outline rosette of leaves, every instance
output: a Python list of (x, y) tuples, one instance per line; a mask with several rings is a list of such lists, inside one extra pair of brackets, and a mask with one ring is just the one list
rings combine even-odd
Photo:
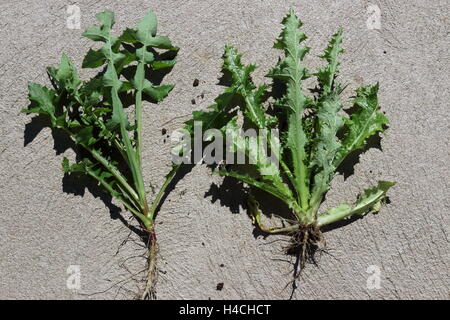
[[(216, 171), (219, 175), (235, 178), (248, 186), (248, 211), (255, 225), (268, 234), (284, 233), (292, 236), (287, 252), (296, 255), (300, 262), (300, 272), (323, 240), (321, 229), (325, 226), (353, 216), (361, 216), (379, 211), (382, 203), (386, 198), (386, 192), (396, 183), (388, 181), (380, 181), (374, 186), (361, 192), (354, 203), (343, 203), (332, 209), (321, 211), (320, 206), (341, 163), (352, 153), (365, 147), (368, 138), (383, 131), (388, 123), (388, 119), (380, 110), (377, 97), (378, 84), (360, 87), (356, 91), (351, 115), (341, 111), (343, 106), (340, 97), (343, 89), (337, 78), (339, 67), (338, 57), (343, 51), (341, 45), (343, 32), (341, 28), (332, 37), (323, 55), (324, 65), (316, 73), (310, 73), (302, 62), (309, 49), (303, 42), (307, 37), (299, 28), (303, 25), (292, 9), (282, 21), (283, 29), (273, 48), (283, 51), (283, 56), (266, 76), (272, 79), (273, 87), (270, 92), (268, 85), (255, 85), (250, 75), (257, 66), (242, 64), (241, 55), (233, 46), (225, 46), (223, 70), (229, 79), (229, 84), (221, 95), (217, 97), (214, 104), (204, 111), (195, 111), (189, 125), (199, 120), (205, 129), (214, 128), (220, 130), (229, 140), (225, 152), (240, 153), (246, 155), (247, 165), (220, 166)], [(283, 219), (283, 226), (270, 226), (264, 223), (258, 203), (252, 193), (253, 189), (259, 189), (284, 202), (289, 209), (291, 217)], [(304, 80), (311, 77), (316, 77), (318, 86), (311, 96), (305, 94), (303, 86)], [(242, 134), (250, 128), (258, 130), (259, 134), (254, 138)], [(271, 129), (279, 130), (279, 139), (274, 139)], [(271, 150), (277, 155), (276, 162), (268, 156)], [(267, 150), (258, 147), (265, 141), (267, 145)]]
[[(149, 79), (153, 73), (168, 71), (174, 66), (177, 47), (173, 46), (168, 37), (157, 35), (157, 18), (151, 10), (133, 29), (128, 28), (119, 36), (113, 35), (114, 15), (112, 11), (105, 11), (95, 15), (100, 24), (89, 27), (82, 35), (101, 44), (99, 50), (90, 49), (82, 62), (82, 68), (100, 68), (98, 74), (85, 82), (79, 78), (75, 65), (63, 53), (59, 67), (49, 67), (47, 71), (53, 87), (49, 88), (36, 83), (29, 83), (29, 97), (31, 105), (24, 113), (36, 113), (48, 117), (53, 128), (61, 129), (79, 146), (77, 162), (71, 163), (64, 157), (62, 164), (63, 172), (85, 174), (91, 177), (108, 193), (123, 204), (138, 220), (148, 235), (148, 279), (142, 298), (155, 298), (157, 243), (154, 222), (155, 214), (165, 191), (175, 174), (176, 168), (171, 171), (151, 204), (149, 206), (142, 171), (142, 114), (143, 98), (157, 103), (164, 99), (175, 86), (169, 84), (155, 85)], [(134, 104), (134, 120), (130, 122), (131, 108)]]

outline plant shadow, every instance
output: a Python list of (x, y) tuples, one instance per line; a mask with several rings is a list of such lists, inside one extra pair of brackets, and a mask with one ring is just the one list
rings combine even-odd
[[(30, 122), (25, 125), (24, 136), (24, 148), (35, 139), (42, 130), (46, 127), (51, 127), (50, 120), (46, 117), (42, 115), (39, 115), (32, 118)], [(51, 133), (53, 138), (54, 144), (53, 148), (58, 156), (66, 151), (66, 150), (75, 148), (75, 143), (65, 134), (63, 130), (59, 129), (51, 128)]]
[(338, 173), (343, 175), (344, 179), (345, 180), (354, 174), (354, 170), (355, 166), (359, 163), (360, 159), (360, 155), (373, 148), (382, 151), (381, 142), (381, 137), (379, 134), (375, 134), (367, 139), (366, 145), (362, 149), (356, 150), (348, 155), (340, 165), (337, 169)]
[(219, 204), (223, 207), (227, 207), (233, 214), (237, 214), (240, 212), (240, 208), (246, 208), (245, 193), (244, 187), (240, 182), (235, 179), (228, 177), (224, 177), (222, 183), (218, 184), (212, 183), (208, 191), (204, 194), (204, 198), (210, 197), (212, 203), (219, 201)]
[(179, 181), (183, 179), (186, 175), (190, 173), (195, 165), (189, 164), (182, 164), (177, 171), (174, 177), (168, 186), (164, 193), (158, 206), (156, 210), (155, 217), (155, 218), (158, 216), (160, 207), (165, 201), (167, 197), (175, 188)]
[[(95, 198), (99, 198), (105, 204), (109, 211), (111, 219), (120, 221), (143, 240), (147, 239), (147, 233), (142, 229), (136, 226), (130, 224), (123, 214), (122, 209), (114, 204), (112, 196), (101, 189), (96, 180), (84, 174), (83, 173), (65, 173), (62, 180), (62, 188), (63, 192), (77, 196), (84, 197), (86, 190), (92, 194)], [(69, 149), (75, 150), (77, 160), (81, 159), (84, 152), (70, 139), (64, 131), (55, 128), (51, 128), (51, 133), (54, 140), (54, 149), (57, 156)], [(45, 127), (50, 127), (50, 122), (44, 116), (35, 116), (25, 125), (24, 138), (24, 147), (32, 142)], [(161, 206), (167, 197), (181, 179), (192, 170), (193, 165), (181, 165), (165, 192), (156, 211), (156, 217)]]

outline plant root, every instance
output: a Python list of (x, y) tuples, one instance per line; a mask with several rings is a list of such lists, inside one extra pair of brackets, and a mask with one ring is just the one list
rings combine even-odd
[(301, 273), (305, 267), (307, 262), (309, 262), (316, 265), (315, 255), (318, 250), (322, 250), (325, 246), (325, 240), (323, 235), (317, 224), (312, 224), (300, 227), (296, 230), (288, 234), (291, 236), (289, 245), (285, 249), (286, 254), (295, 256), (297, 260), (295, 264), (294, 273), (294, 281), (297, 280)]
[(143, 292), (141, 296), (141, 300), (156, 300), (156, 293), (157, 271), (157, 260), (158, 248), (156, 234), (154, 230), (149, 231), (148, 240), (147, 274), (146, 284)]

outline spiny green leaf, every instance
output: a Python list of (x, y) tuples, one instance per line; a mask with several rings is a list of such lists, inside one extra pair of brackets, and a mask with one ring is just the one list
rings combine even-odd
[[(377, 87), (367, 87), (358, 89), (354, 102), (356, 111), (348, 118), (340, 114), (342, 107), (340, 96), (343, 89), (336, 79), (339, 69), (338, 55), (345, 51), (341, 48), (343, 32), (341, 28), (333, 35), (321, 58), (327, 63), (312, 75), (302, 62), (309, 49), (303, 42), (307, 37), (300, 29), (302, 23), (291, 9), (282, 22), (283, 29), (273, 47), (282, 50), (284, 54), (266, 76), (273, 79), (272, 91), (268, 92), (266, 85), (256, 86), (250, 76), (257, 66), (251, 64), (247, 65), (242, 63), (242, 57), (233, 46), (226, 46), (223, 58), (223, 74), (231, 76), (229, 87), (216, 99), (216, 103), (204, 111), (195, 111), (191, 120), (185, 124), (192, 131), (194, 120), (210, 124), (207, 128), (213, 128), (223, 131), (231, 132), (231, 153), (244, 153), (251, 165), (240, 170), (239, 165), (233, 172), (221, 171), (220, 174), (233, 177), (270, 193), (288, 203), (294, 210), (300, 226), (315, 223), (320, 205), (340, 162), (352, 151), (363, 147), (367, 138), (373, 134), (382, 130), (382, 126), (387, 123), (387, 118), (378, 112), (379, 108), (376, 95)], [(263, 160), (266, 155), (260, 153), (258, 147), (264, 137), (251, 137), (241, 136), (242, 128), (265, 129), (275, 127), (280, 130), (281, 141), (269, 147), (281, 152), (280, 164), (281, 168), (274, 170), (272, 175), (262, 175), (263, 170), (267, 169)], [(316, 76), (319, 89), (314, 91), (312, 97), (307, 97), (302, 81), (312, 76)], [(349, 205), (338, 208), (340, 211), (353, 210)], [(243, 120), (237, 123), (236, 114), (240, 115), (242, 110)], [(358, 209), (363, 206), (362, 197), (357, 204)], [(377, 209), (379, 205), (375, 200), (371, 209)], [(378, 188), (383, 189), (386, 184), (381, 183)]]
[(338, 33), (334, 34), (327, 47), (324, 54), (324, 55), (320, 57), (324, 59), (329, 63), (321, 68), (316, 74), (319, 83), (321, 87), (321, 91), (325, 94), (327, 94), (332, 91), (334, 79), (338, 71), (339, 66), (338, 55), (344, 52), (341, 46), (342, 40), (343, 29), (339, 28)]
[(263, 86), (254, 92), (255, 86), (251, 78), (250, 74), (256, 69), (256, 65), (243, 65), (241, 61), (242, 54), (239, 54), (233, 46), (226, 46), (225, 49), (223, 58), (224, 60), (223, 69), (231, 73), (232, 79), (232, 83), (231, 88), (233, 89), (243, 97), (245, 101), (245, 105), (243, 111), (248, 119), (258, 128), (266, 128), (267, 126), (265, 114), (265, 111), (261, 104), (261, 99), (267, 87)]
[[(273, 47), (277, 49), (285, 50), (289, 50), (289, 48), (294, 48), (296, 51), (295, 47), (307, 38), (305, 34), (299, 29), (303, 24), (296, 15), (294, 10), (290, 9), (287, 15), (283, 19), (281, 23), (284, 27)], [(301, 58), (298, 60), (302, 60)]]
[(317, 129), (313, 137), (315, 146), (312, 151), (310, 162), (310, 166), (314, 175), (314, 185), (312, 189), (311, 196), (310, 205), (316, 210), (320, 204), (323, 196), (329, 188), (329, 184), (336, 170), (334, 163), (337, 153), (341, 146), (341, 142), (338, 139), (337, 134), (344, 122), (343, 118), (337, 113), (341, 110), (342, 106), (339, 100), (340, 86), (335, 84), (335, 78), (337, 74), (339, 64), (338, 59), (338, 55), (343, 52), (341, 47), (342, 37), (342, 29), (340, 29), (332, 38), (322, 57), (328, 63), (318, 71), (317, 75), (320, 88), (320, 94), (315, 105), (317, 112)]
[(342, 141), (342, 145), (334, 162), (338, 166), (347, 155), (356, 150), (364, 147), (368, 138), (375, 134), (384, 130), (383, 127), (389, 123), (389, 121), (385, 115), (379, 111), (380, 107), (378, 103), (378, 99), (377, 95), (379, 86), (378, 84), (371, 86), (361, 87), (357, 89), (357, 97), (353, 100), (355, 112), (351, 115), (350, 119), (346, 119), (344, 129), (345, 135)]
[(386, 194), (389, 189), (396, 184), (395, 182), (385, 181), (379, 181), (377, 186), (364, 190), (364, 192), (359, 195), (354, 205), (351, 206), (345, 203), (329, 210), (318, 217), (318, 223), (320, 227), (352, 216), (353, 215), (358, 215), (363, 216), (369, 213), (376, 213), (380, 210), (382, 202), (387, 198)]
[(261, 130), (258, 132), (254, 131), (255, 135), (249, 134), (244, 135), (241, 128), (237, 123), (237, 115), (227, 123), (225, 129), (226, 137), (227, 137), (230, 149), (233, 153), (242, 153), (248, 158), (249, 164), (253, 164), (261, 179), (267, 183), (278, 189), (288, 197), (292, 197), (292, 194), (289, 188), (284, 183), (277, 163), (269, 157), (267, 148), (264, 146), (270, 145), (271, 152), (272, 152), (278, 160), (278, 156), (280, 147), (279, 141), (273, 137), (269, 131)]
[(306, 39), (306, 36), (299, 28), (302, 24), (292, 9), (287, 16), (283, 19), (282, 23), (284, 27), (274, 47), (283, 50), (285, 57), (279, 61), (277, 65), (267, 76), (273, 78), (278, 79), (284, 83), (286, 87), (286, 91), (279, 104), (285, 106), (288, 126), (286, 143), (290, 151), (293, 180), (300, 203), (301, 207), (306, 210), (308, 206), (309, 194), (308, 186), (307, 155), (306, 153), (307, 137), (303, 127), (303, 113), (306, 108), (310, 104), (310, 100), (302, 92), (302, 81), (307, 77), (308, 73), (306, 68), (301, 63), (309, 48), (300, 44)]
[(300, 45), (300, 43), (307, 39), (305, 33), (299, 29), (303, 25), (302, 23), (295, 14), (295, 12), (291, 9), (285, 18), (283, 19), (282, 23), (284, 27), (278, 39), (275, 43), (273, 47), (284, 51), (285, 55), (285, 59), (279, 61), (277, 65), (271, 70), (267, 76), (273, 78), (287, 81), (288, 80), (296, 81), (298, 82), (308, 77), (307, 69), (303, 66), (298, 64), (298, 62), (303, 60), (304, 56), (309, 52), (310, 48), (306, 46)]

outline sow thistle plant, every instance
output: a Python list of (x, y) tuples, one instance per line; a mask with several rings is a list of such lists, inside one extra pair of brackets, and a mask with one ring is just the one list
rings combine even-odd
[[(154, 85), (149, 79), (148, 75), (157, 72), (169, 71), (175, 65), (175, 56), (178, 48), (173, 45), (168, 37), (157, 35), (157, 20), (155, 14), (151, 11), (132, 29), (127, 28), (120, 36), (113, 35), (111, 30), (115, 22), (113, 12), (106, 11), (96, 15), (100, 25), (91, 26), (82, 35), (103, 45), (97, 50), (90, 49), (82, 62), (82, 68), (101, 68), (97, 75), (86, 81), (80, 80), (76, 68), (66, 55), (62, 55), (60, 66), (47, 69), (53, 88), (49, 88), (36, 83), (29, 83), (29, 98), (32, 105), (23, 112), (40, 114), (49, 118), (52, 127), (63, 130), (80, 148), (77, 161), (71, 164), (66, 157), (62, 162), (63, 172), (86, 174), (95, 180), (108, 193), (123, 204), (138, 220), (148, 235), (148, 279), (142, 298), (155, 298), (157, 242), (154, 224), (155, 214), (165, 191), (176, 173), (178, 166), (174, 166), (151, 204), (148, 204), (142, 170), (142, 112), (143, 98), (157, 103), (164, 99), (175, 85)], [(132, 113), (126, 108), (134, 104), (134, 120), (130, 122)]]
[[(378, 212), (389, 188), (396, 183), (387, 181), (379, 181), (377, 185), (362, 192), (353, 204), (344, 203), (320, 213), (320, 207), (340, 164), (353, 152), (364, 147), (369, 137), (383, 131), (389, 120), (380, 110), (377, 97), (378, 85), (360, 87), (356, 90), (351, 116), (344, 112), (340, 97), (344, 87), (336, 80), (339, 70), (338, 56), (344, 51), (341, 47), (343, 30), (339, 29), (332, 37), (323, 55), (324, 65), (316, 73), (309, 73), (302, 61), (310, 49), (302, 43), (307, 37), (299, 28), (303, 25), (292, 9), (282, 21), (283, 29), (273, 47), (283, 51), (284, 57), (268, 72), (267, 77), (273, 79), (273, 89), (269, 92), (269, 85), (255, 86), (250, 74), (256, 69), (255, 65), (244, 65), (241, 60), (242, 55), (232, 46), (225, 46), (223, 69), (230, 79), (230, 84), (206, 111), (195, 111), (188, 127), (196, 121), (200, 122), (204, 130), (214, 128), (222, 131), (226, 136), (231, 137), (226, 152), (245, 154), (251, 165), (219, 166), (216, 172), (223, 176), (232, 177), (246, 184), (249, 190), (248, 211), (255, 225), (268, 234), (287, 234), (291, 236), (287, 252), (299, 258), (300, 272), (324, 239), (320, 228), (332, 223), (355, 216)], [(291, 217), (283, 220), (283, 226), (269, 226), (264, 223), (259, 205), (252, 193), (252, 189), (259, 189), (281, 200), (290, 208)], [(304, 80), (315, 76), (318, 85), (312, 96), (305, 95), (303, 86)], [(242, 131), (254, 128), (260, 134), (255, 137), (243, 136)], [(280, 140), (273, 139), (273, 129), (278, 129)], [(267, 158), (270, 151), (279, 157), (274, 161)], [(258, 147), (267, 143), (267, 150)], [(278, 92), (274, 87), (281, 88)]]

